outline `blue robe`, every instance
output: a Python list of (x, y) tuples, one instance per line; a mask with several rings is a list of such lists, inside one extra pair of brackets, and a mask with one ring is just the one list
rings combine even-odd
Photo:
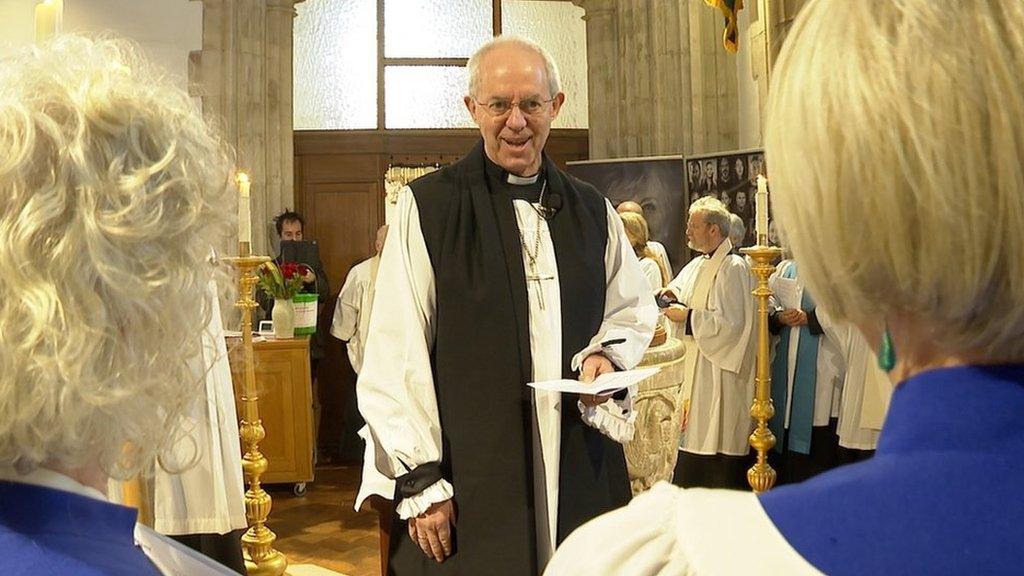
[(773, 523), (796, 551), (821, 571), (830, 575), (901, 574), (1024, 574), (1018, 554), (1024, 539), (1024, 498), (1021, 494), (1024, 470), (1024, 365), (991, 367), (966, 367), (931, 370), (911, 378), (896, 388), (874, 458), (867, 461), (833, 470), (801, 484), (777, 488), (760, 496), (760, 502)]
[[(234, 574), (231, 570), (143, 526), (136, 526), (137, 510), (71, 492), (33, 484), (0, 480), (0, 574), (7, 576), (64, 575), (89, 576), (112, 575), (151, 576), (164, 574), (147, 554), (152, 555), (167, 574), (187, 576)], [(142, 544), (136, 546), (136, 536)]]
[(10, 575), (49, 574), (104, 575), (111, 574), (160, 575), (157, 568), (133, 541), (137, 510), (68, 492), (22, 483), (0, 481), (0, 574)]

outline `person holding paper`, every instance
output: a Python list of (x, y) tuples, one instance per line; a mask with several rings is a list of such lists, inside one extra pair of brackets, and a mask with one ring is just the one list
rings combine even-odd
[(733, 254), (729, 235), (731, 224), (730, 214), (719, 200), (704, 196), (690, 207), (686, 231), (689, 247), (701, 253), (688, 264), (663, 292), (662, 303), (670, 303), (665, 311), (666, 316), (677, 324), (677, 335), (686, 345), (684, 380), (684, 429), (673, 482), (685, 486), (745, 488), (749, 450), (748, 437), (752, 427), (749, 409), (753, 396), (755, 357), (753, 331), (754, 317), (752, 276), (743, 257)]
[(815, 302), (800, 280), (797, 262), (785, 258), (768, 281), (774, 295), (771, 303), (774, 309), (769, 315), (769, 331), (778, 336), (772, 363), (772, 397), (776, 412), (768, 424), (776, 438), (772, 465), (778, 473), (778, 484), (800, 482), (837, 465), (836, 421), (832, 416), (838, 416), (838, 398), (836, 392), (841, 387), (844, 364), (838, 341), (825, 333), (830, 321), (825, 313), (820, 314)]
[(638, 364), (651, 340), (657, 316), (656, 304), (614, 208), (592, 187), (560, 170), (542, 149), (564, 99), (554, 61), (531, 40), (500, 36), (486, 43), (468, 62), (469, 86), (464, 102), (483, 138), (464, 159), (412, 182), (400, 195), (379, 267), (370, 328), (358, 384), (360, 408), (377, 446), (377, 469), (397, 481), (396, 512), (389, 565), (390, 574), (461, 574), (524, 575), (541, 573), (558, 542), (586, 520), (629, 501), (631, 494), (621, 441), (631, 437), (628, 396), (621, 404), (602, 398), (579, 397), (529, 388), (526, 383), (579, 377), (583, 380)]

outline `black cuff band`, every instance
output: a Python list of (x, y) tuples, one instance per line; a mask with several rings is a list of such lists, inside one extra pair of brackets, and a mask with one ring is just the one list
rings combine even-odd
[(808, 328), (811, 334), (817, 336), (824, 334), (824, 330), (819, 321), (816, 314), (816, 309), (812, 309), (811, 311), (807, 312), (808, 320)]
[(439, 462), (431, 462), (419, 466), (405, 475), (399, 476), (396, 480), (399, 491), (403, 498), (408, 498), (416, 496), (435, 483), (443, 478)]

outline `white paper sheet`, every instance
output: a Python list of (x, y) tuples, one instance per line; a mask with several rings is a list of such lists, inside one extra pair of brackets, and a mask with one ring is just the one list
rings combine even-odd
[(801, 301), (801, 293), (797, 281), (793, 279), (783, 278), (779, 278), (774, 281), (773, 292), (776, 299), (783, 308), (788, 309), (800, 309)]
[(655, 367), (608, 373), (601, 375), (591, 383), (583, 383), (577, 380), (571, 380), (567, 379), (528, 383), (528, 385), (536, 389), (569, 393), (600, 395), (609, 395), (638, 383), (656, 374), (660, 369)]

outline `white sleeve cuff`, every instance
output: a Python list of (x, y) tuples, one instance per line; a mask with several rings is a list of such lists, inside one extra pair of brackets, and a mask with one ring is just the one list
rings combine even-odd
[(612, 398), (597, 407), (588, 407), (581, 401), (577, 401), (577, 406), (581, 413), (582, 420), (588, 425), (596, 429), (609, 438), (621, 444), (631, 441), (634, 437), (636, 413), (632, 408), (632, 392), (621, 404)]
[(610, 360), (614, 366), (621, 370), (626, 369), (620, 354), (618, 354), (613, 346), (603, 347), (600, 340), (589, 345), (573, 357), (570, 367), (573, 371), (578, 372), (581, 370), (582, 364), (589, 355), (600, 353)]
[(443, 479), (441, 479), (436, 482), (415, 496), (408, 498), (403, 498), (397, 506), (396, 511), (401, 519), (408, 519), (424, 513), (432, 505), (453, 498), (453, 488), (449, 482)]

